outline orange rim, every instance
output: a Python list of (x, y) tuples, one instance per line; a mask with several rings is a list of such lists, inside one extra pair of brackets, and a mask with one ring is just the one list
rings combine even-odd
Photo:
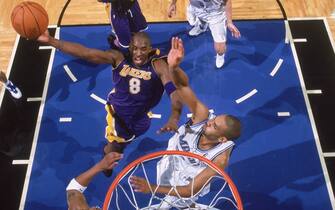
[(224, 177), (228, 184), (236, 201), (237, 206), (239, 210), (243, 210), (242, 202), (238, 191), (237, 188), (230, 177), (220, 168), (210, 160), (202, 156), (192, 153), (183, 151), (179, 151), (171, 150), (167, 151), (163, 150), (165, 151), (159, 151), (148, 154), (137, 159), (132, 162), (123, 169), (116, 177), (109, 188), (104, 201), (103, 210), (108, 210), (108, 209), (113, 192), (122, 178), (134, 167), (142, 162), (165, 155), (180, 155), (195, 158), (202, 161), (207, 163), (207, 165), (208, 165), (217, 171), (220, 175)]

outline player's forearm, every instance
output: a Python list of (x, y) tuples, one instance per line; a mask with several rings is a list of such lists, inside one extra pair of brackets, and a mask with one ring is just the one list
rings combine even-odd
[(173, 69), (170, 68), (169, 70), (171, 74), (172, 79), (177, 89), (178, 88), (185, 87), (189, 86), (189, 81), (187, 76), (183, 70), (182, 70), (178, 67)]
[(62, 51), (63, 52), (71, 55), (77, 57), (84, 59), (89, 59), (88, 55), (87, 53), (90, 49), (80, 44), (74, 43), (56, 39), (50, 36), (48, 44)]
[(96, 165), (95, 165), (85, 172), (81, 174), (77, 177), (75, 178), (78, 183), (84, 186), (88, 186), (88, 185), (91, 181), (97, 174), (103, 170), (100, 166), (98, 162)]
[[(200, 189), (196, 189), (194, 188), (192, 193), (191, 185), (187, 185), (185, 186), (178, 186), (174, 188), (171, 187), (173, 186), (159, 186), (156, 192), (162, 194), (174, 196), (189, 197), (198, 193)], [(156, 185), (152, 185), (152, 189), (153, 191), (155, 190), (157, 186)]]
[(182, 110), (182, 106), (183, 106), (181, 102), (180, 103), (179, 98), (175, 91), (174, 93), (172, 93), (170, 97), (171, 97), (172, 110), (171, 113), (169, 120), (169, 121), (173, 121), (177, 125), (179, 121)]
[(232, 23), (232, 0), (227, 0), (225, 8), (226, 11), (227, 23)]
[(170, 0), (170, 4), (176, 4), (177, 0)]

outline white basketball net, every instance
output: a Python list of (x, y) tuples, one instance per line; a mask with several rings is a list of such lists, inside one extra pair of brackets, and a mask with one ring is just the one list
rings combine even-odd
[[(172, 209), (206, 209), (210, 210), (223, 209), (239, 209), (236, 199), (229, 183), (219, 173), (206, 181), (198, 192), (195, 192), (194, 187), (194, 177), (187, 180), (191, 185), (191, 196), (185, 197), (180, 196), (177, 186), (170, 183), (180, 183), (180, 180), (185, 179), (180, 176), (192, 166), (186, 167), (180, 170), (180, 168), (175, 168), (178, 164), (178, 160), (181, 158), (192, 158), (218, 172), (207, 163), (192, 157), (186, 157), (182, 155), (165, 155), (149, 159), (141, 162), (129, 170), (124, 174), (114, 190), (110, 200), (109, 209), (126, 210), (130, 209), (143, 210), (154, 210), (159, 209), (163, 210)], [(171, 171), (170, 175), (171, 175), (169, 183), (172, 187), (170, 191), (167, 195), (158, 194), (156, 189), (160, 186), (167, 185), (162, 183), (163, 181), (160, 176), (155, 179), (156, 175), (156, 166), (159, 159), (164, 159), (168, 158), (173, 170)], [(150, 188), (150, 193), (146, 194), (135, 192), (130, 182), (130, 176), (136, 176), (144, 178), (149, 183), (157, 184), (156, 188)], [(177, 196), (169, 196), (174, 190)]]

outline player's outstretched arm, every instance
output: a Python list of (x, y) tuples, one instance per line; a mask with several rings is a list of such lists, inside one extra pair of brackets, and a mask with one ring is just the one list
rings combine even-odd
[(168, 55), (169, 72), (173, 82), (177, 89), (177, 93), (179, 94), (180, 101), (188, 106), (188, 107), (193, 114), (192, 120), (194, 124), (202, 121), (208, 118), (209, 111), (207, 107), (198, 99), (193, 91), (189, 85), (188, 78), (185, 73), (179, 66), (182, 61), (184, 57), (184, 50), (183, 43), (181, 39), (174, 36), (171, 41), (171, 49)]
[(79, 58), (84, 59), (93, 63), (104, 64), (111, 64), (115, 67), (116, 66), (124, 59), (123, 54), (115, 50), (104, 51), (96, 49), (90, 48), (88, 48), (80, 44), (56, 39), (50, 36), (47, 30), (45, 33), (40, 36), (37, 40), (42, 43), (44, 43), (52, 46), (66, 53)]
[[(135, 192), (150, 193), (154, 192), (167, 195), (186, 197), (189, 197), (197, 193), (203, 188), (205, 184), (208, 184), (211, 179), (215, 176), (217, 176), (217, 172), (210, 167), (207, 168), (200, 172), (188, 185), (182, 186), (158, 186), (152, 183), (148, 183), (146, 179), (140, 177), (134, 176), (130, 177), (130, 182)], [(223, 170), (227, 166), (231, 150), (230, 149), (215, 158), (213, 162)]]
[(67, 188), (67, 201), (69, 208), (69, 210), (88, 209), (97, 209), (95, 208), (89, 208), (84, 195), (83, 196), (83, 192), (94, 177), (100, 172), (107, 169), (111, 169), (115, 167), (117, 165), (117, 161), (122, 158), (122, 155), (118, 153), (112, 152), (108, 154), (100, 161), (91, 168), (85, 172), (81, 174), (74, 179), (72, 179)]
[(169, 118), (166, 124), (157, 131), (158, 134), (166, 132), (176, 132), (178, 129), (178, 124), (182, 110), (183, 105), (180, 101), (178, 93), (176, 93), (175, 88), (172, 82), (171, 76), (169, 72), (169, 67), (165, 59), (159, 59), (154, 61), (154, 63), (155, 71), (160, 78), (162, 83), (164, 86), (165, 90), (168, 94), (170, 96), (171, 104), (171, 113)]

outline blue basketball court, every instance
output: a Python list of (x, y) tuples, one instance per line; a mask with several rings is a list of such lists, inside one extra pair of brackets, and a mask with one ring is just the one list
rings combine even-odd
[[(215, 69), (215, 55), (212, 38), (209, 31), (197, 37), (189, 37), (187, 33), (189, 26), (185, 23), (163, 23), (151, 24), (148, 31), (155, 47), (159, 47), (164, 52), (169, 52), (171, 36), (179, 36), (184, 42), (186, 56), (181, 66), (189, 76), (191, 85), (197, 95), (216, 114), (227, 113), (239, 116), (244, 126), (242, 135), (236, 142), (236, 146), (231, 156), (230, 163), (226, 170), (238, 188), (245, 209), (258, 210), (300, 210), (328, 210), (332, 207), (320, 160), (310, 119), (298, 70), (291, 45), (285, 42), (286, 34), (284, 20), (271, 21), (240, 21), (236, 23), (242, 35), (240, 40), (233, 39), (228, 33), (228, 49), (225, 59), (225, 67), (219, 70)], [(105, 113), (103, 101), (113, 86), (111, 79), (111, 67), (107, 65), (97, 65), (66, 55), (59, 51), (55, 51), (49, 75), (50, 76), (43, 113), (40, 118), (38, 137), (33, 145), (35, 152), (29, 183), (26, 183), (27, 189), (25, 209), (30, 210), (42, 209), (46, 210), (67, 209), (65, 188), (71, 179), (89, 168), (101, 158), (104, 143)], [(159, 117), (152, 119), (151, 129), (126, 148), (125, 156), (115, 170), (114, 175), (132, 161), (146, 154), (165, 149), (171, 134), (159, 135), (155, 133), (168, 119), (170, 111), (170, 101), (165, 94), (163, 100), (151, 111)], [(106, 38), (110, 30), (109, 25), (99, 26), (72, 26), (60, 28), (60, 39), (77, 42), (93, 48), (108, 49)], [(93, 181), (85, 193), (88, 203), (92, 206), (102, 206), (108, 187), (114, 178), (105, 178), (101, 173)], [(185, 107), (180, 123), (186, 122), (189, 111)]]

